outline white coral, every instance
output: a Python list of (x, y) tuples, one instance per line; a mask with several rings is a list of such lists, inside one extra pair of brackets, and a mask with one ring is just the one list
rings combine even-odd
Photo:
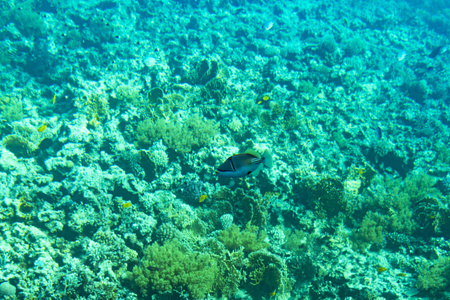
[(223, 229), (228, 229), (233, 223), (233, 216), (230, 214), (225, 214), (220, 217), (220, 221)]
[(156, 166), (161, 166), (166, 167), (168, 164), (169, 159), (165, 151), (161, 150), (154, 150), (149, 153), (150, 158)]
[(233, 118), (231, 122), (228, 125), (228, 126), (232, 131), (237, 132), (242, 128), (242, 123), (239, 119), (235, 118)]

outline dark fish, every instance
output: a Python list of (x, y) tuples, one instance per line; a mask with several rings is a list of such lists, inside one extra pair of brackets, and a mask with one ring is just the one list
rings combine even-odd
[(268, 150), (265, 151), (262, 157), (255, 151), (250, 149), (245, 152), (246, 153), (234, 155), (230, 157), (215, 170), (219, 177), (243, 177), (252, 174), (256, 176), (264, 166), (271, 168), (273, 163), (271, 155)]
[(38, 149), (42, 151), (45, 150), (46, 150), (52, 146), (54, 142), (53, 141), (52, 139), (48, 138), (44, 138), (40, 143), (38, 146)]
[(376, 135), (378, 139), (381, 139), (382, 137), (382, 131), (380, 127), (378, 125), (376, 128)]
[(430, 58), (434, 58), (441, 54), (444, 54), (448, 49), (448, 45), (442, 45), (444, 46), (439, 46), (433, 49), (431, 53), (429, 55)]

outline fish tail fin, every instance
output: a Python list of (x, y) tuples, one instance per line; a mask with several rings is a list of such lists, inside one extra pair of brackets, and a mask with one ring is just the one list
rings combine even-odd
[(265, 150), (263, 154), (263, 158), (264, 160), (263, 162), (266, 167), (271, 168), (272, 168), (273, 164), (273, 161), (272, 154), (269, 150)]

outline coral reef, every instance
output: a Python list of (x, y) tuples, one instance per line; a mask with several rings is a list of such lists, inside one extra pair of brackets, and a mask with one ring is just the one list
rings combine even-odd
[[(375, 5), (359, 1), (292, 1), (270, 2), (242, 1), (76, 1), (0, 1), (0, 226), (0, 297), (7, 299), (338, 299), (447, 299), (449, 295), (450, 183), (449, 28), (448, 1), (377, 1)], [(215, 170), (226, 159), (249, 149), (272, 152), (274, 166), (241, 178), (218, 177)]]

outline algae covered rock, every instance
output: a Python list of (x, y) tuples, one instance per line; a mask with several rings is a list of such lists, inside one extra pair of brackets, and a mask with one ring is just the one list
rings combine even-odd
[(0, 295), (9, 296), (15, 296), (16, 292), (16, 287), (11, 284), (8, 282), (4, 282), (0, 284)]

